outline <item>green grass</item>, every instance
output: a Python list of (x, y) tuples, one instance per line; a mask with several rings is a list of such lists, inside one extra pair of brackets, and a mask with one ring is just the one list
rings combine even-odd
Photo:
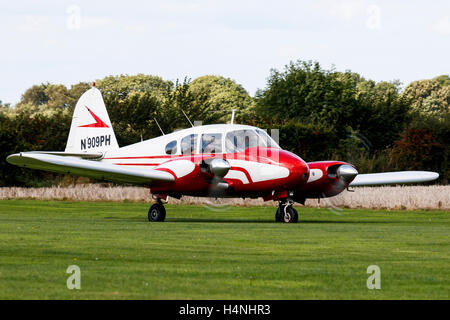
[[(85, 202), (62, 202), (9, 200), (0, 202), (0, 299), (450, 299), (450, 215), (448, 211), (379, 211), (346, 209), (339, 215), (328, 210), (298, 207), (300, 215), (300, 224), (274, 223), (274, 207), (230, 207), (222, 211), (210, 211), (201, 206), (167, 206), (167, 218), (165, 223), (149, 223), (146, 216), (148, 205), (143, 203)], [(378, 265), (381, 269), (381, 290), (368, 290), (366, 286), (368, 265)], [(81, 268), (81, 290), (68, 290), (66, 268), (74, 264)]]

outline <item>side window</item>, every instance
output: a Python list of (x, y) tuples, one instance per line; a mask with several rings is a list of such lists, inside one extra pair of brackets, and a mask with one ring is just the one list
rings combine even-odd
[(222, 151), (222, 142), (221, 137), (222, 139), (222, 134), (218, 133), (215, 133), (211, 134), (203, 134), (202, 137), (202, 145), (201, 143), (202, 149), (202, 153), (221, 153)]
[(171, 155), (171, 154), (175, 154), (177, 151), (177, 140), (176, 142), (175, 140), (170, 142), (166, 145), (165, 150), (166, 154)]
[(184, 155), (188, 155), (196, 153), (197, 147), (197, 134), (192, 134), (185, 137), (181, 140), (181, 153)]

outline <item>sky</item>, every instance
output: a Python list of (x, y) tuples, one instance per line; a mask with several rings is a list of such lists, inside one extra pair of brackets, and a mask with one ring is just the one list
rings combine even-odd
[(122, 1), (51, 1), (47, 0), (33, 1), (18, 0), (0, 2), (0, 101), (16, 104), (25, 90), (35, 84), (46, 83), (62, 83), (69, 87), (81, 81), (91, 82), (109, 75), (142, 73), (161, 76), (165, 80), (190, 79), (209, 74), (220, 75), (234, 80), (240, 84), (252, 95), (259, 89), (263, 89), (272, 68), (280, 70), (292, 60), (315, 60), (327, 69), (333, 67), (339, 71), (349, 70), (359, 73), (366, 78), (381, 81), (399, 80), (405, 85), (414, 80), (430, 78), (450, 72), (450, 0), (421, 1), (401, 0), (362, 0), (266, 1), (260, 0), (136, 1), (132, 0)]

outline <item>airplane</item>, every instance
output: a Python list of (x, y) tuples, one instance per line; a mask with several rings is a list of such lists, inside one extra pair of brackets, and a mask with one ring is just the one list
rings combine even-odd
[(196, 126), (161, 136), (119, 148), (100, 90), (96, 88), (94, 83), (93, 87), (85, 92), (80, 98), (75, 107), (65, 151), (33, 151), (16, 153), (7, 157), (8, 163), (22, 167), (74, 175), (115, 182), (148, 187), (155, 202), (148, 210), (148, 221), (153, 222), (165, 221), (166, 213), (164, 205), (169, 197), (180, 198), (184, 196), (227, 198), (256, 198), (261, 197), (266, 201), (278, 201), (278, 206), (275, 215), (275, 222), (298, 223), (298, 211), (292, 206), (296, 202), (304, 205), (307, 198), (321, 199), (334, 196), (353, 186), (417, 183), (435, 180), (439, 177), (438, 173), (426, 171), (409, 171), (363, 174), (359, 174), (354, 165), (340, 161), (326, 161), (306, 162), (298, 156), (281, 148), (266, 131), (256, 127), (239, 124), (219, 124)]

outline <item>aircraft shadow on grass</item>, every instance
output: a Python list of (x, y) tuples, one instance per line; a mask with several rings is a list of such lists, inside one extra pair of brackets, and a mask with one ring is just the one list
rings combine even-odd
[[(247, 219), (243, 219), (235, 218), (237, 219), (204, 218), (169, 218), (165, 221), (168, 223), (242, 223), (273, 224), (277, 223), (271, 220)], [(301, 220), (300, 224), (364, 224), (368, 224), (405, 223), (409, 221), (402, 221), (392, 220), (387, 221), (383, 220), (378, 221), (374, 220), (365, 221), (363, 220), (358, 221), (352, 220)], [(147, 222), (138, 216), (133, 218), (105, 217), (104, 219), (120, 221), (129, 222)]]

